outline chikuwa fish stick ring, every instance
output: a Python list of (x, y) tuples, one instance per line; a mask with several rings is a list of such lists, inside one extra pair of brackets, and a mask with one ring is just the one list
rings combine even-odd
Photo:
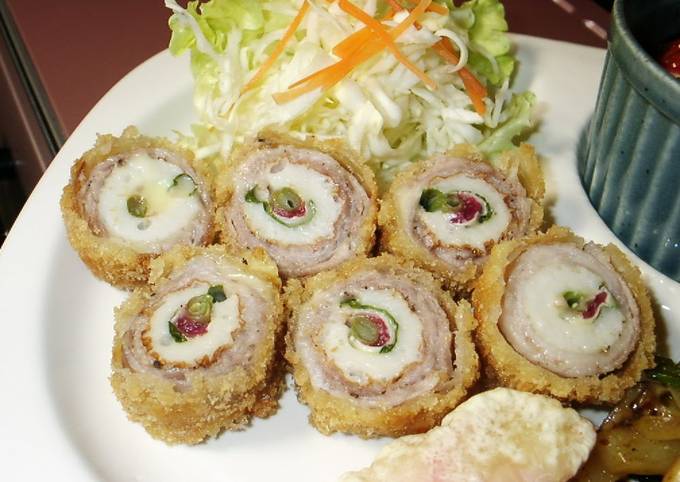
[(467, 301), (456, 305), (432, 275), (392, 255), (383, 255), (376, 258), (358, 258), (342, 265), (335, 271), (324, 272), (307, 279), (289, 281), (285, 300), (289, 311), (289, 328), (286, 341), (286, 357), (292, 368), (300, 400), (311, 408), (310, 422), (322, 433), (343, 432), (355, 434), (365, 438), (381, 436), (399, 436), (428, 430), (461, 401), (478, 376), (478, 360), (471, 336), (475, 321)]
[(541, 226), (543, 215), (541, 204), (544, 191), (544, 183), (538, 160), (533, 149), (528, 145), (506, 152), (493, 164), (488, 161), (472, 146), (460, 145), (449, 152), (415, 164), (397, 176), (384, 198), (379, 215), (379, 224), (381, 232), (381, 248), (411, 260), (441, 277), (449, 288), (468, 292), (472, 281), (479, 272), (492, 246), (498, 242), (532, 233)]
[(77, 160), (71, 170), (71, 178), (63, 193), (61, 206), (69, 240), (81, 258), (95, 275), (117, 287), (130, 289), (147, 281), (150, 259), (176, 245), (204, 245), (213, 240), (212, 204), (208, 188), (193, 166), (193, 155), (164, 139), (142, 136), (135, 127), (128, 127), (119, 138), (108, 134), (99, 136), (94, 147)]
[(618, 248), (612, 245), (604, 247), (581, 239), (564, 227), (553, 227), (546, 233), (504, 242), (494, 247), (481, 275), (476, 281), (472, 299), (478, 321), (477, 338), (480, 351), (493, 376), (502, 385), (522, 390), (551, 395), (562, 400), (589, 403), (610, 403), (619, 400), (626, 389), (637, 382), (645, 369), (652, 367), (655, 347), (654, 320), (649, 297), (639, 272)]
[(302, 277), (332, 268), (353, 257), (367, 254), (373, 246), (377, 211), (377, 190), (372, 171), (338, 142), (299, 141), (272, 132), (241, 146), (231, 159), (231, 166), (218, 181), (218, 212), (216, 217), (220, 230), (220, 241), (234, 249), (263, 247), (275, 261), (283, 278)]

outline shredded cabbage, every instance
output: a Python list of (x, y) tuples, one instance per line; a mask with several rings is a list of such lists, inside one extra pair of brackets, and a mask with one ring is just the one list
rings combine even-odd
[[(211, 0), (206, 3), (190, 1), (185, 10), (174, 0), (165, 0), (166, 6), (172, 10), (170, 50), (175, 56), (190, 50), (192, 71), (195, 81), (194, 102), (200, 123), (193, 128), (193, 146), (199, 156), (228, 155), (234, 145), (266, 128), (279, 127), (298, 137), (343, 138), (370, 162), (383, 184), (408, 163), (448, 149), (459, 142), (478, 144), (490, 154), (512, 145), (512, 140), (531, 127), (532, 94), (511, 95), (507, 89), (516, 62), (510, 48), (503, 6), (498, 0), (472, 0), (456, 7), (448, 0), (449, 16), (427, 11), (419, 20), (420, 29), (411, 27), (395, 40), (399, 49), (421, 70), (437, 83), (438, 88), (433, 91), (386, 50), (360, 65), (328, 91), (314, 90), (287, 103), (277, 104), (271, 95), (287, 90), (291, 84), (337, 61), (332, 52), (334, 46), (364, 25), (341, 10), (336, 2), (309, 0), (311, 8), (282, 54), (256, 87), (242, 93), (243, 88), (270, 54), (301, 7), (303, 0)], [(489, 90), (484, 117), (474, 110), (458, 72), (465, 65)], [(431, 48), (442, 37), (449, 38), (459, 52), (460, 63), (454, 66), (444, 60)], [(353, 0), (354, 4), (373, 16), (378, 16), (387, 9), (382, 0)], [(393, 27), (407, 16), (408, 12), (400, 12), (382, 23), (387, 27)]]

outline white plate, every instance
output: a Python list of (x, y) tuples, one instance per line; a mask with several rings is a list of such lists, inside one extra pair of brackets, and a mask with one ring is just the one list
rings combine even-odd
[[(187, 58), (174, 59), (166, 51), (153, 57), (122, 79), (93, 109), (63, 147), (29, 199), (0, 252), (0, 311), (2, 319), (2, 347), (0, 351), (0, 468), (3, 480), (32, 480), (48, 476), (52, 479), (75, 481), (103, 479), (121, 481), (179, 480), (264, 481), (332, 481), (345, 471), (367, 465), (386, 440), (364, 441), (348, 435), (322, 436), (307, 424), (307, 409), (299, 404), (290, 388), (283, 398), (281, 410), (269, 420), (258, 420), (245, 432), (224, 434), (216, 440), (194, 447), (169, 447), (150, 438), (140, 425), (129, 422), (111, 391), (108, 380), (113, 328), (113, 307), (123, 300), (124, 294), (93, 278), (67, 243), (58, 204), (62, 188), (67, 182), (71, 163), (93, 144), (96, 133), (119, 133), (130, 123), (150, 135), (170, 135), (173, 129), (186, 130), (192, 120), (191, 83)], [(575, 161), (575, 146), (593, 108), (604, 55), (604, 50), (516, 35), (521, 63), (515, 89), (531, 89), (538, 97), (542, 121), (537, 133), (531, 139), (544, 159), (548, 184), (548, 208), (556, 222), (572, 227), (578, 234), (601, 243), (618, 242), (593, 211), (579, 183)], [(680, 358), (680, 286), (638, 261), (655, 299), (665, 341), (661, 348)]]

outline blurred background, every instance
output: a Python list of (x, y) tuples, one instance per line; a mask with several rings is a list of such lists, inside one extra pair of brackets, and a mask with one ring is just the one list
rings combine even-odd
[[(0, 245), (11, 227), (26, 199), (57, 152), (90, 109), (121, 77), (146, 59), (165, 48), (169, 38), (167, 23), (168, 13), (161, 0), (119, 0), (112, 2), (97, 0), (0, 0)], [(504, 0), (510, 31), (604, 48), (612, 0)]]

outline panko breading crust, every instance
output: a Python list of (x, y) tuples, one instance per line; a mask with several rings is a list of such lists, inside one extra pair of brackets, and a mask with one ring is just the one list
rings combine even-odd
[(356, 236), (360, 241), (356, 255), (366, 255), (372, 250), (375, 240), (375, 234), (378, 208), (377, 203), (378, 190), (373, 171), (365, 164), (358, 159), (359, 154), (351, 150), (340, 140), (320, 141), (311, 136), (304, 141), (274, 130), (269, 130), (261, 133), (257, 138), (243, 144), (236, 146), (228, 162), (223, 167), (223, 171), (216, 179), (216, 206), (218, 206), (215, 216), (220, 242), (234, 252), (244, 249), (231, 237), (224, 234), (228, 232), (226, 223), (228, 222), (225, 215), (226, 207), (230, 202), (235, 190), (232, 182), (233, 178), (233, 173), (254, 151), (288, 145), (298, 148), (312, 149), (329, 155), (358, 180), (359, 184), (363, 187), (367, 194), (371, 203), (370, 210)]
[(614, 268), (629, 286), (640, 311), (640, 336), (635, 349), (622, 367), (603, 377), (591, 376), (576, 378), (563, 377), (532, 363), (516, 352), (503, 336), (498, 326), (509, 267), (513, 261), (532, 245), (562, 242), (572, 243), (580, 247), (585, 246), (585, 240), (575, 235), (567, 228), (554, 226), (544, 234), (536, 234), (522, 239), (507, 241), (494, 247), (481, 275), (476, 282), (472, 297), (475, 315), (479, 321), (475, 336), (487, 374), (500, 385), (536, 393), (551, 395), (563, 401), (599, 404), (614, 403), (622, 397), (625, 389), (635, 384), (640, 378), (644, 370), (654, 366), (653, 356), (656, 346), (654, 318), (648, 293), (639, 271), (615, 245), (603, 247)]
[[(148, 279), (150, 262), (156, 255), (139, 252), (132, 248), (105, 236), (97, 236), (90, 227), (87, 221), (82, 204), (78, 197), (83, 186), (88, 180), (93, 169), (100, 163), (113, 156), (142, 148), (156, 148), (165, 149), (177, 153), (193, 165), (194, 156), (191, 152), (183, 149), (163, 138), (152, 138), (141, 135), (136, 127), (130, 126), (125, 129), (120, 137), (107, 134), (98, 136), (95, 146), (80, 157), (72, 166), (69, 184), (64, 187), (60, 205), (70, 244), (95, 276), (119, 288), (130, 289), (143, 285)], [(213, 238), (212, 222), (211, 227), (204, 238), (207, 242)]]
[[(128, 414), (130, 420), (141, 423), (153, 437), (171, 444), (181, 443), (196, 444), (223, 431), (243, 429), (253, 416), (265, 418), (275, 413), (278, 408), (278, 401), (285, 387), (282, 356), (283, 306), (279, 295), (281, 284), (275, 265), (262, 249), (243, 253), (237, 257), (227, 253), (224, 247), (215, 245), (206, 248), (179, 246), (151, 262), (151, 286), (139, 288), (115, 311), (116, 323), (112, 359), (112, 374), (110, 380), (114, 392)], [(256, 347), (249, 366), (236, 366), (231, 372), (211, 377), (204, 376), (199, 369), (187, 376), (192, 387), (187, 391), (177, 391), (173, 381), (152, 374), (132, 372), (126, 365), (121, 342), (129, 324), (149, 302), (153, 294), (151, 287), (167, 280), (170, 273), (182, 267), (193, 257), (207, 252), (233, 263), (243, 264), (243, 269), (271, 285), (277, 311), (261, 324), (266, 333), (260, 346)]]
[[(291, 366), (300, 401), (310, 407), (310, 423), (322, 433), (329, 434), (339, 431), (358, 435), (363, 438), (386, 436), (396, 437), (408, 434), (425, 432), (439, 423), (444, 416), (464, 399), (468, 390), (479, 377), (479, 362), (472, 339), (472, 333), (477, 323), (466, 300), (456, 304), (431, 274), (416, 267), (413, 263), (391, 255), (382, 255), (376, 258), (359, 258), (345, 263), (336, 270), (325, 272), (304, 280), (292, 280), (288, 282), (285, 293), (286, 309), (288, 313), (288, 332), (286, 336), (286, 358)], [(325, 289), (360, 272), (377, 268), (389, 275), (404, 276), (433, 293), (449, 319), (450, 327), (454, 335), (454, 373), (445, 390), (420, 396), (399, 405), (387, 408), (360, 407), (351, 396), (340, 398), (312, 385), (309, 373), (296, 352), (293, 339), (299, 309), (312, 294)]]
[[(417, 163), (398, 175), (383, 199), (378, 219), (380, 234), (380, 247), (382, 251), (387, 251), (412, 260), (420, 267), (427, 269), (443, 280), (447, 288), (460, 291), (470, 291), (473, 280), (480, 270), (472, 261), (467, 262), (464, 269), (459, 272), (452, 271), (450, 266), (430, 251), (410, 234), (409, 220), (404, 218), (399, 211), (397, 195), (402, 188), (407, 186), (413, 179), (422, 175), (431, 169), (436, 162), (430, 160)], [(534, 232), (539, 229), (543, 221), (543, 211), (542, 202), (545, 190), (544, 178), (534, 148), (526, 143), (519, 147), (505, 152), (492, 164), (474, 146), (463, 144), (455, 147), (444, 155), (452, 157), (460, 157), (474, 161), (487, 163), (509, 177), (517, 177), (524, 188), (531, 203), (531, 212), (529, 222), (529, 232)]]

